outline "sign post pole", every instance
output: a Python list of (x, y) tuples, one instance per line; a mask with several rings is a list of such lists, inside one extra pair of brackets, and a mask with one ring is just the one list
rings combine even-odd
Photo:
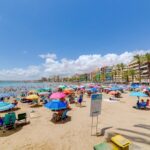
[[(91, 135), (93, 135), (93, 131), (92, 133), (94, 126), (96, 130), (96, 136), (98, 133), (98, 129), (99, 115), (101, 114), (101, 110), (102, 98), (102, 94), (92, 94), (91, 99), (91, 109), (90, 116), (92, 117), (91, 130)], [(94, 118), (97, 117), (96, 120), (96, 125), (94, 125)]]

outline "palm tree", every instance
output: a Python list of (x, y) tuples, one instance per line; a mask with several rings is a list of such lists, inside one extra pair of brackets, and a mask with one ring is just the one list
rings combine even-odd
[(134, 58), (138, 64), (139, 76), (139, 81), (141, 84), (141, 62), (142, 64), (141, 56), (138, 54), (134, 56)]
[(113, 77), (116, 84), (116, 82), (117, 70), (114, 70), (113, 73)]
[(115, 80), (114, 76), (115, 77), (113, 73), (113, 72), (108, 73), (110, 74), (111, 81), (114, 82), (114, 78)]
[(120, 70), (121, 72), (120, 64), (118, 64), (116, 65), (117, 69), (118, 81), (119, 83), (120, 79), (119, 80), (120, 77)]
[(134, 78), (136, 73), (134, 69), (129, 69), (129, 76), (133, 77), (132, 78), (132, 84), (134, 82)]
[(124, 80), (125, 78), (126, 83), (130, 82), (129, 81), (129, 72), (126, 70), (123, 75), (124, 76), (122, 76)]
[(123, 78), (124, 74), (125, 64), (121, 63), (120, 65), (122, 76), (122, 81), (123, 83)]
[[(148, 73), (149, 79), (150, 77), (150, 53), (146, 53), (144, 56), (144, 59), (148, 65)], [(149, 80), (149, 86), (150, 84), (150, 79)]]

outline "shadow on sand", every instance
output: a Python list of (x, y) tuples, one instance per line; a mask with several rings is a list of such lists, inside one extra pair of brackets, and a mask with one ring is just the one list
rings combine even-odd
[(26, 122), (16, 123), (16, 128), (9, 129), (4, 132), (2, 131), (4, 130), (0, 130), (0, 137), (6, 137), (16, 133), (20, 131), (23, 127), (24, 126), (31, 124), (30, 123), (30, 121)]
[(145, 144), (150, 145), (150, 141), (146, 139), (141, 137), (133, 136), (128, 135), (117, 132), (111, 132), (113, 133), (108, 133), (107, 141), (110, 141), (111, 137), (117, 135), (117, 134), (121, 135), (130, 140), (133, 142), (135, 142)]
[(100, 131), (96, 133), (96, 131), (94, 135), (93, 133), (93, 129), (92, 129), (91, 133), (92, 131), (91, 136), (95, 136), (100, 137), (101, 136), (105, 136), (106, 129), (107, 130), (108, 130), (114, 127), (111, 126), (110, 127), (106, 127), (99, 130)]
[(43, 107), (43, 105), (41, 104), (37, 104), (29, 106), (32, 108), (36, 108)]
[(117, 130), (128, 132), (136, 134), (143, 136), (150, 137), (150, 134), (140, 132), (127, 129), (117, 128)]
[(138, 125), (134, 125), (134, 127), (137, 127), (145, 129), (150, 130), (150, 125), (140, 124), (136, 124)]
[(2, 131), (4, 130), (0, 130), (0, 137), (5, 137), (10, 136), (18, 132), (22, 129), (22, 126), (18, 126), (17, 128), (11, 129), (4, 132)]
[(68, 117), (64, 120), (62, 120), (55, 122), (52, 118), (51, 121), (52, 123), (57, 124), (63, 124), (71, 121), (71, 116), (66, 116)]
[(10, 113), (11, 112), (20, 110), (22, 108), (17, 107), (15, 108), (14, 108), (10, 110), (0, 112), (1, 114), (6, 113)]

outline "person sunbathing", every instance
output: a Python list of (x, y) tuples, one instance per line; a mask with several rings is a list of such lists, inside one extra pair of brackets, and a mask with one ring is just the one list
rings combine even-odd
[(141, 109), (142, 108), (146, 108), (146, 102), (144, 102), (143, 98), (140, 103), (138, 99), (137, 104), (137, 108)]
[(12, 104), (16, 106), (18, 105), (18, 101), (16, 100), (14, 100)]
[(146, 103), (142, 98), (141, 107), (146, 108)]
[(147, 98), (146, 105), (146, 106), (150, 106), (150, 100), (148, 99)]

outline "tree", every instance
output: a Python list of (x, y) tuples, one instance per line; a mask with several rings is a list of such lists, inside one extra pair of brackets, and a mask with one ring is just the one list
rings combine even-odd
[(134, 69), (129, 69), (129, 76), (131, 76), (132, 80), (132, 84), (134, 81), (135, 75), (136, 73)]
[(117, 83), (116, 82), (117, 70), (114, 70), (112, 73), (113, 78), (113, 82)]
[(126, 70), (123, 75), (124, 76), (122, 76), (124, 80), (125, 78), (126, 83), (130, 82), (129, 81), (129, 74), (128, 70)]
[(120, 76), (121, 69), (120, 64), (118, 64), (116, 65), (117, 69), (117, 73), (118, 77), (118, 82), (120, 82), (120, 78), (119, 80)]
[[(121, 63), (120, 66), (121, 71), (122, 81), (123, 83), (124, 75), (125, 64)], [(126, 75), (127, 75), (127, 74), (126, 73)]]
[(142, 60), (140, 55), (138, 54), (134, 56), (135, 61), (138, 63), (138, 67), (139, 77), (139, 81), (141, 84), (141, 66)]

